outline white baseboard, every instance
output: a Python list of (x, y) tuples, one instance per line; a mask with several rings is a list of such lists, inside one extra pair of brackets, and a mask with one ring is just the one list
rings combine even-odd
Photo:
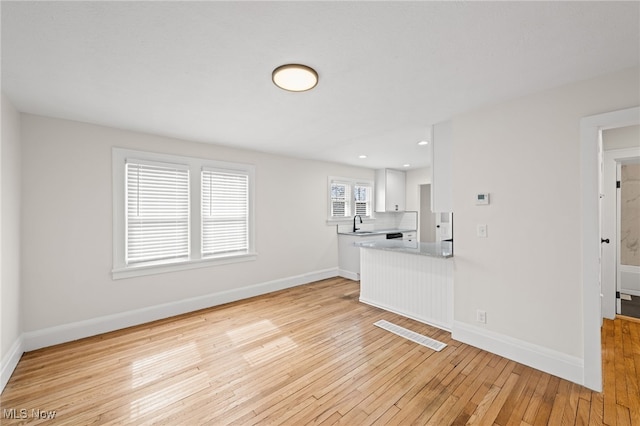
[(3, 391), (24, 352), (23, 339), (21, 335), (12, 345), (9, 351), (2, 358), (0, 362), (0, 394)]
[(353, 272), (341, 269), (339, 269), (338, 272), (338, 276), (352, 280), (356, 281), (360, 281), (360, 277), (358, 273)]
[(496, 354), (517, 362), (534, 368), (581, 385), (584, 385), (584, 361), (580, 358), (517, 339), (512, 337), (490, 331), (465, 323), (454, 321), (452, 333), (452, 338), (462, 342)]
[(337, 267), (249, 286), (163, 304), (77, 322), (24, 333), (23, 344), (24, 351), (29, 351), (100, 334), (161, 319), (252, 297), (333, 277), (338, 276)]

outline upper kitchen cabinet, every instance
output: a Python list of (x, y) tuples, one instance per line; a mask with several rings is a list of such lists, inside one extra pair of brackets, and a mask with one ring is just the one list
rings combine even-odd
[(432, 149), (432, 153), (431, 202), (431, 210), (434, 212), (453, 212), (452, 208), (453, 204), (452, 199), (452, 121), (438, 123), (433, 126), (432, 141), (431, 145)]
[(376, 178), (375, 182), (376, 188), (376, 196), (375, 203), (377, 212), (383, 212), (404, 211), (406, 206), (405, 201), (405, 197), (406, 176), (405, 172), (389, 169), (376, 170)]

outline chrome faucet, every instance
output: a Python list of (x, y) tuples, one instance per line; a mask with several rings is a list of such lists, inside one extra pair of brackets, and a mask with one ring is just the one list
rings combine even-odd
[(353, 230), (354, 234), (357, 230), (361, 229), (356, 227), (356, 218), (359, 218), (360, 220), (361, 225), (363, 223), (360, 215), (355, 215), (353, 221)]

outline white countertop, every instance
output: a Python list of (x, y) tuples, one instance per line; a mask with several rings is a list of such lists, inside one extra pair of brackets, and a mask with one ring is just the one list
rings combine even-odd
[(396, 239), (390, 240), (381, 240), (357, 242), (353, 244), (362, 248), (366, 248), (405, 253), (432, 257), (447, 258), (453, 257), (452, 246), (452, 242), (437, 242), (431, 243), (412, 241), (408, 241)]
[(381, 235), (391, 233), (401, 233), (416, 232), (416, 229), (385, 229), (381, 230), (367, 230), (352, 232), (353, 231), (346, 232), (342, 232), (338, 231), (337, 233), (340, 235), (344, 235), (359, 236), (364, 237), (374, 235)]

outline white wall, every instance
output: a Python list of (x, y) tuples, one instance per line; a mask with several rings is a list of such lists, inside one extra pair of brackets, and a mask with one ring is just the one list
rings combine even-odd
[(20, 170), (21, 159), (20, 148), (20, 116), (5, 95), (1, 93), (1, 110), (0, 177), (0, 236), (0, 356), (0, 390), (4, 387), (22, 352), (20, 345), (22, 329), (21, 317), (20, 276), (20, 207), (21, 203)]
[[(591, 80), (576, 83), (462, 114), (453, 118), (453, 181), (456, 251), (454, 336), (486, 347), (501, 348), (506, 355), (576, 381), (583, 357), (583, 325), (581, 273), (580, 146), (580, 119), (585, 116), (626, 108), (640, 104), (639, 70), (635, 68)], [(474, 194), (489, 191), (491, 204), (487, 206), (475, 206)], [(488, 238), (476, 238), (476, 224), (488, 224)], [(477, 308), (486, 311), (487, 324), (481, 324), (475, 321)], [(521, 353), (535, 353), (531, 359), (522, 359)], [(551, 367), (543, 365), (546, 361), (558, 363)]]
[[(23, 170), (23, 269), (24, 327), (27, 335), (38, 341), (25, 346), (31, 347), (57, 341), (47, 340), (46, 335), (74, 327), (89, 329), (92, 324), (129, 312), (144, 313), (146, 308), (217, 294), (239, 295), (238, 289), (276, 281), (283, 285), (292, 283), (288, 279), (301, 276), (316, 277), (315, 273), (338, 273), (336, 226), (327, 226), (327, 176), (331, 175), (374, 180), (374, 170), (289, 158), (201, 143), (197, 143), (62, 120), (29, 115), (22, 115)], [(257, 261), (217, 266), (113, 281), (111, 277), (112, 262), (111, 149), (115, 146), (126, 148), (252, 164), (256, 165), (256, 237)], [(140, 322), (150, 317), (141, 315)]]
[(636, 125), (634, 126), (628, 126), (617, 128), (603, 130), (602, 134), (603, 144), (603, 149), (606, 150), (622, 149), (627, 148), (632, 148), (640, 146), (640, 126)]

